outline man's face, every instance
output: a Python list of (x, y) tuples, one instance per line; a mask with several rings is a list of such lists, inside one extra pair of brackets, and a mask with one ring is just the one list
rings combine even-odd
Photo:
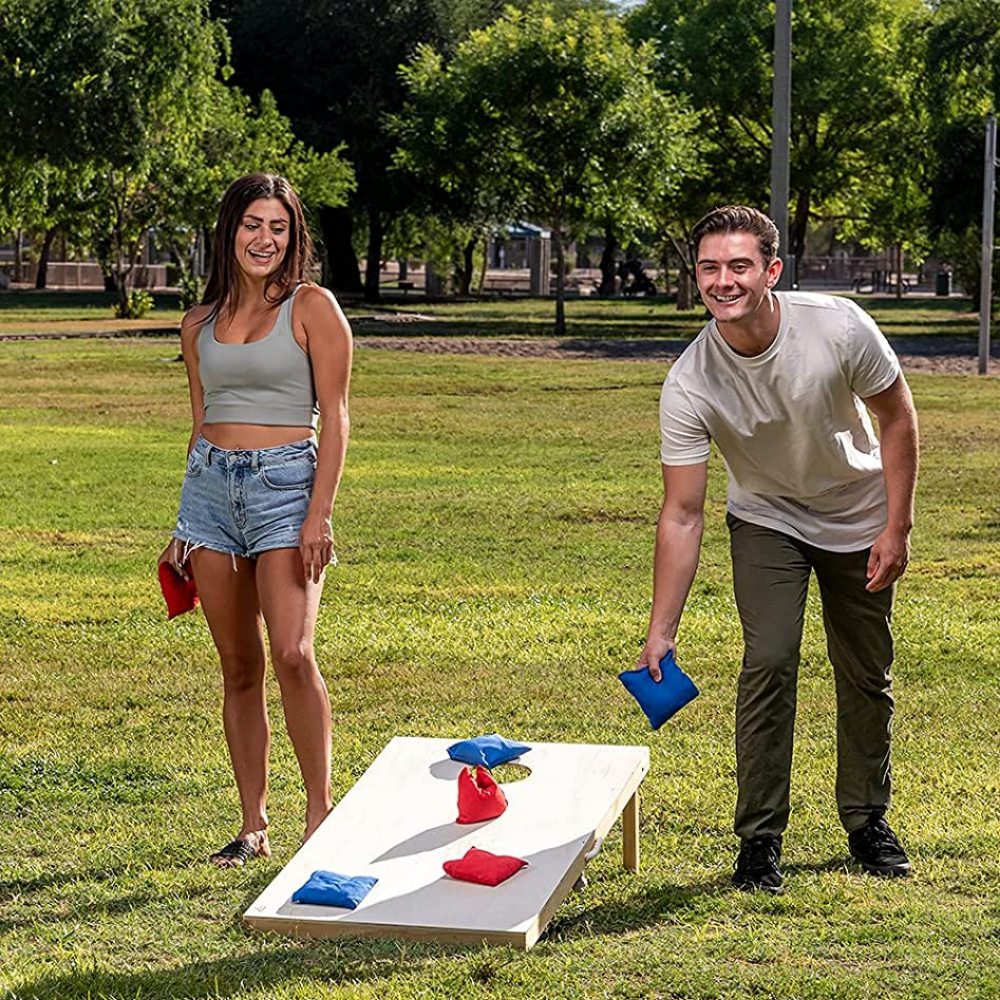
[(714, 318), (721, 323), (739, 323), (755, 317), (781, 273), (781, 261), (777, 257), (765, 267), (757, 236), (747, 232), (708, 234), (700, 241), (697, 264), (697, 284), (703, 300)]

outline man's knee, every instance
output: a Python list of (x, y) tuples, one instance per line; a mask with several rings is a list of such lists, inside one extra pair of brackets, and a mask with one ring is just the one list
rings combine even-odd
[(763, 684), (780, 683), (786, 679), (796, 677), (800, 659), (800, 642), (798, 638), (790, 639), (777, 634), (771, 634), (748, 644), (745, 649), (741, 675), (746, 679)]

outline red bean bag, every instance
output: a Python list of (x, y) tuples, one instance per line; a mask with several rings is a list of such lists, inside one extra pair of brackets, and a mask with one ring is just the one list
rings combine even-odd
[(498, 855), (472, 847), (466, 853), (460, 860), (448, 861), (443, 864), (444, 871), (453, 878), (490, 886), (496, 886), (527, 865), (526, 861), (515, 857)]
[(198, 606), (199, 599), (195, 582), (190, 570), (190, 564), (186, 564), (188, 579), (184, 579), (169, 563), (163, 562), (158, 565), (158, 573), (160, 586), (167, 604), (168, 614), (168, 621)]
[(507, 801), (503, 791), (485, 767), (479, 766), (475, 768), (463, 768), (458, 779), (458, 823), (463, 824), (476, 823), (495, 818), (501, 815), (507, 809)]

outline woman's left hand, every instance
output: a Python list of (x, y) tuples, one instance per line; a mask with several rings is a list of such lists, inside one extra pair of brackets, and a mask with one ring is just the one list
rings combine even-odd
[(307, 580), (317, 583), (322, 579), (323, 572), (333, 557), (333, 531), (330, 517), (309, 513), (300, 532), (300, 551)]

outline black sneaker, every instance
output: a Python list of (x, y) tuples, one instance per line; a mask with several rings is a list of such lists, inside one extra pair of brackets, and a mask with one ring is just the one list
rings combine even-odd
[(859, 862), (865, 871), (883, 877), (907, 877), (911, 871), (911, 864), (904, 850), (883, 815), (874, 813), (869, 816), (865, 825), (848, 833), (849, 850), (852, 857)]
[(776, 895), (783, 893), (783, 880), (779, 865), (781, 850), (781, 838), (777, 836), (764, 835), (743, 840), (732, 878), (733, 885), (742, 891), (750, 892), (757, 890)]

